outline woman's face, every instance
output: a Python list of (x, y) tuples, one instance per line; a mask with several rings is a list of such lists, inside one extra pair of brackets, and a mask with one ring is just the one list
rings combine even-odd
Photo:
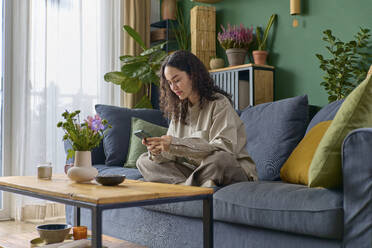
[(169, 84), (171, 90), (178, 96), (180, 100), (189, 99), (190, 102), (194, 104), (198, 101), (199, 97), (196, 91), (194, 91), (192, 85), (192, 81), (186, 72), (180, 70), (174, 67), (170, 66), (166, 66), (164, 70), (164, 75), (166, 79)]

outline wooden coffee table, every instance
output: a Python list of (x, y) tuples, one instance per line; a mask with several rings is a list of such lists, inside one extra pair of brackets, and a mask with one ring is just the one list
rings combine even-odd
[(91, 209), (92, 215), (92, 247), (102, 247), (102, 213), (104, 210), (111, 209), (151, 205), (175, 202), (199, 200), (203, 200), (203, 225), (204, 247), (213, 247), (213, 189), (207, 188), (155, 183), (132, 180), (125, 180), (122, 184), (112, 187), (102, 186), (94, 182), (81, 184), (71, 181), (64, 175), (53, 175), (52, 180), (43, 180), (39, 179), (35, 176), (22, 176), (0, 177), (0, 190), (8, 191), (10, 192), (48, 200), (75, 206), (75, 212), (74, 225), (80, 225), (80, 207)]

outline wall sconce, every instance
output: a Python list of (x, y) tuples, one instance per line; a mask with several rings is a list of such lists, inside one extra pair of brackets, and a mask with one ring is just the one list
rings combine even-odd
[[(294, 16), (297, 15), (301, 14), (301, 0), (290, 0), (290, 14)], [(294, 17), (292, 24), (293, 27), (297, 27), (299, 24), (297, 19), (295, 18)]]

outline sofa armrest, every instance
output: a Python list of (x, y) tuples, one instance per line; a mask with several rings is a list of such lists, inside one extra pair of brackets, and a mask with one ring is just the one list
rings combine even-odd
[[(92, 163), (93, 165), (98, 164), (105, 164), (105, 160), (106, 158), (104, 152), (103, 144), (103, 140), (101, 140), (100, 144), (96, 148), (92, 149), (91, 158), (92, 156)], [(66, 154), (66, 159), (67, 157), (67, 151), (72, 148), (71, 144), (68, 140), (64, 141), (64, 147)], [(66, 164), (74, 163), (74, 158), (70, 158), (69, 160), (66, 160)]]
[(342, 160), (344, 203), (344, 247), (371, 247), (372, 243), (372, 128), (361, 128), (350, 132), (345, 139), (342, 148)]

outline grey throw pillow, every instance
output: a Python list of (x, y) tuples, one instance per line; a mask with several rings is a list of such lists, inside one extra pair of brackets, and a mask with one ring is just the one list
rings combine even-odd
[(316, 125), (321, 122), (332, 120), (333, 120), (337, 112), (344, 100), (339, 100), (329, 104), (324, 107), (319, 111), (316, 114), (310, 122), (307, 128), (306, 133), (310, 130)]
[(128, 152), (131, 129), (131, 118), (134, 117), (165, 127), (169, 126), (167, 122), (163, 117), (161, 111), (157, 110), (149, 109), (131, 109), (107, 105), (103, 105), (97, 104), (95, 108), (100, 117), (107, 120), (112, 127), (106, 134), (103, 140), (103, 145), (104, 151), (106, 158), (105, 164), (111, 166), (123, 166), (126, 161), (127, 156)]
[(278, 180), (280, 177), (280, 169), (299, 142), (304, 136), (307, 124), (308, 114), (308, 102), (307, 95), (304, 95), (268, 103), (262, 104), (247, 108), (242, 112), (241, 117), (244, 123), (247, 137), (247, 142), (246, 149), (256, 164), (259, 180)]

